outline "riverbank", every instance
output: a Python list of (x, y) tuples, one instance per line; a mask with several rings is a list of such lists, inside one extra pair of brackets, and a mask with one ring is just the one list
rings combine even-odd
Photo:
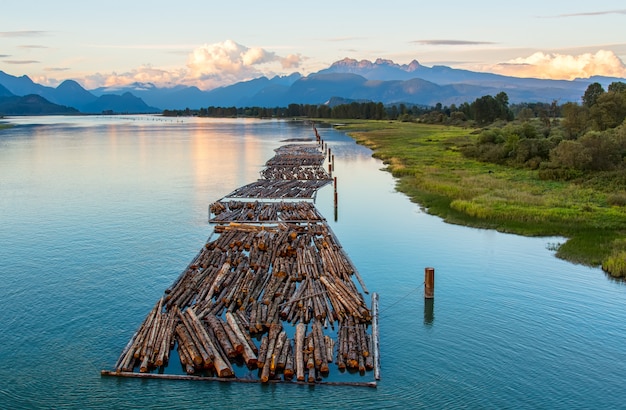
[(626, 242), (622, 239), (626, 231), (626, 210), (624, 206), (610, 205), (609, 197), (619, 194), (612, 185), (585, 183), (590, 181), (565, 182), (540, 180), (537, 171), (484, 163), (466, 158), (460, 153), (460, 147), (473, 141), (476, 136), (474, 129), (389, 121), (347, 121), (334, 127), (346, 132), (360, 144), (367, 146), (374, 151), (373, 156), (384, 161), (386, 168), (397, 180), (397, 189), (407, 195), (431, 214), (442, 217), (445, 222), (530, 236), (559, 236), (568, 238), (566, 242), (553, 245), (558, 257), (571, 262), (592, 266), (600, 266), (613, 277), (626, 276)]

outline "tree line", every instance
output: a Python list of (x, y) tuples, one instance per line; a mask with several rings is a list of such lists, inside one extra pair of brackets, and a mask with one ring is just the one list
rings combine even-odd
[(537, 169), (543, 179), (570, 180), (579, 177), (589, 171), (613, 172), (625, 169), (626, 163), (626, 84), (621, 82), (611, 83), (606, 92), (599, 83), (590, 84), (582, 97), (582, 104), (569, 102), (559, 106), (555, 103), (551, 104), (549, 114), (542, 118), (537, 118), (526, 111), (527, 107), (519, 109), (516, 121), (488, 127), (482, 130), (474, 143), (465, 144), (461, 150), (466, 156), (493, 163)]
[(169, 110), (163, 110), (163, 116), (191, 116), (223, 118), (228, 117), (277, 118), (285, 118), (302, 117), (326, 119), (346, 119), (391, 120), (452, 123), (459, 125), (467, 121), (473, 121), (477, 124), (484, 125), (497, 120), (513, 120), (513, 113), (508, 106), (508, 96), (502, 92), (494, 97), (490, 96), (484, 96), (471, 103), (465, 103), (458, 107), (453, 104), (449, 107), (438, 103), (432, 107), (401, 103), (384, 105), (380, 102), (353, 102), (331, 106), (324, 104), (290, 104), (286, 107), (221, 107), (211, 106), (199, 109)]

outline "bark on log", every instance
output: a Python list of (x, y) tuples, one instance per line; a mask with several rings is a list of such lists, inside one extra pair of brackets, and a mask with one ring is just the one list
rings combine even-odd
[(264, 367), (267, 355), (268, 348), (269, 344), (269, 340), (267, 335), (264, 335), (261, 340), (259, 351), (257, 358), (257, 366), (260, 370)]
[(257, 362), (257, 358), (255, 353), (249, 343), (234, 315), (230, 312), (226, 312), (226, 319), (228, 325), (242, 342), (242, 355), (247, 366), (250, 368), (256, 367)]
[(295, 347), (294, 354), (294, 358), (296, 366), (296, 376), (298, 381), (305, 381), (305, 376), (304, 372), (305, 367), (303, 354), (304, 346), (304, 338), (306, 329), (306, 325), (302, 323), (298, 323), (296, 326)]
[(230, 341), (221, 321), (216, 317), (210, 315), (206, 317), (206, 321), (209, 325), (213, 331), (218, 342), (226, 354), (228, 358), (233, 358), (237, 356), (235, 349)]

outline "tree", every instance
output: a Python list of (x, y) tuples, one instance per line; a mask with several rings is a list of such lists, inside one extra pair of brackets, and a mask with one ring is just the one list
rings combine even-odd
[(563, 117), (561, 124), (565, 132), (567, 138), (571, 139), (575, 139), (581, 136), (588, 128), (589, 114), (589, 110), (587, 107), (581, 106), (575, 103), (569, 102), (564, 104), (561, 109)]
[(610, 92), (621, 93), (626, 92), (626, 83), (622, 82), (612, 82), (608, 87), (608, 92)]
[(598, 96), (595, 103), (590, 109), (590, 115), (595, 129), (600, 130), (605, 130), (619, 126), (626, 118), (626, 92), (618, 92), (610, 91)]
[(596, 82), (589, 85), (584, 94), (582, 98), (583, 104), (585, 107), (590, 108), (595, 104), (597, 100), (601, 95), (605, 93), (605, 91), (600, 83)]
[(517, 116), (517, 117), (520, 121), (527, 122), (532, 118), (534, 117), (534, 113), (531, 108), (526, 107), (522, 109), (521, 109)]
[(588, 168), (592, 161), (592, 156), (579, 141), (568, 140), (564, 140), (557, 146), (551, 150), (550, 157), (554, 165), (561, 167), (582, 170)]

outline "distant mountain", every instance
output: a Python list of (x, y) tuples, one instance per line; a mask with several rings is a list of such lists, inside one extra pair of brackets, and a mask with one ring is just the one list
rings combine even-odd
[(66, 80), (57, 87), (55, 91), (55, 102), (63, 103), (63, 104), (76, 107), (83, 112), (85, 106), (92, 103), (97, 100), (96, 96), (86, 90), (75, 81), (71, 80)]
[(58, 115), (79, 114), (76, 109), (69, 107), (55, 104), (36, 94), (31, 94), (24, 96), (0, 96), (0, 114), (5, 115)]
[(374, 62), (366, 60), (357, 61), (356, 59), (345, 58), (336, 62), (326, 69), (321, 70), (316, 74), (346, 73), (357, 74), (369, 80), (379, 80), (383, 81), (396, 80), (408, 80), (416, 77), (415, 72), (423, 67), (414, 59), (409, 65), (399, 65), (390, 60), (378, 59)]
[(0, 97), (10, 97), (15, 95), (12, 93), (5, 87), (0, 84)]
[(7, 88), (13, 95), (23, 96), (31, 94), (35, 94), (43, 96), (47, 99), (53, 92), (53, 88), (44, 86), (33, 82), (29, 77), (25, 75), (18, 77), (13, 76), (0, 71), (0, 84)]
[(92, 113), (99, 114), (105, 111), (109, 111), (117, 113), (152, 113), (161, 112), (161, 109), (147, 105), (142, 101), (131, 95), (127, 96), (126, 94), (118, 95), (113, 94), (105, 96), (103, 95), (97, 96), (86, 90), (75, 81), (71, 80), (67, 80), (62, 83), (56, 88), (44, 86), (33, 82), (28, 76), (15, 77), (0, 71), (0, 85), (14, 95), (19, 96), (34, 95), (38, 95), (44, 98), (50, 102), (62, 106), (69, 106), (83, 113)]
[(159, 113), (163, 111), (155, 107), (150, 107), (141, 99), (128, 92), (120, 95), (106, 94), (99, 97), (94, 101), (83, 106), (83, 112), (90, 113), (113, 113), (117, 114), (122, 113)]
[(579, 101), (589, 85), (597, 81), (606, 89), (610, 83), (624, 79), (598, 76), (586, 79), (577, 79), (573, 81), (510, 77), (497, 74), (476, 72), (441, 66), (425, 67), (415, 60), (407, 64), (397, 64), (390, 60), (379, 59), (372, 61), (345, 58), (318, 72), (304, 77), (297, 72), (287, 76), (261, 77), (206, 91), (194, 87), (179, 85), (168, 87), (158, 87), (150, 83), (135, 83), (121, 87), (106, 87), (88, 91), (71, 79), (54, 88), (35, 84), (26, 76), (14, 77), (0, 71), (0, 83), (11, 93), (17, 95), (38, 94), (55, 103), (74, 107), (85, 113), (99, 113), (106, 111), (136, 113), (156, 112), (166, 109), (195, 109), (212, 106), (254, 106), (267, 107), (286, 106), (292, 103), (303, 104), (329, 104), (334, 101), (365, 101), (413, 104), (430, 106), (440, 103), (447, 105), (470, 102), (485, 95), (495, 95), (502, 91), (506, 92), (511, 103), (530, 102), (557, 102)]
[[(150, 83), (134, 83), (121, 87), (103, 87), (90, 91), (95, 95), (101, 95), (105, 93), (120, 93), (129, 92), (143, 99), (148, 105), (158, 107), (162, 109), (181, 109), (190, 108), (194, 109), (211, 106), (249, 106), (253, 105), (268, 106), (274, 106), (274, 103), (281, 104), (283, 100), (273, 100), (274, 93), (267, 91), (279, 89), (283, 91), (296, 81), (302, 77), (299, 73), (294, 73), (288, 76), (276, 76), (271, 79), (260, 77), (252, 80), (240, 82), (227, 86), (220, 87), (207, 91), (203, 91), (193, 86), (184, 86), (180, 85), (172, 87), (160, 88)], [(264, 97), (256, 98), (260, 94)], [(282, 92), (278, 93), (282, 96)]]

